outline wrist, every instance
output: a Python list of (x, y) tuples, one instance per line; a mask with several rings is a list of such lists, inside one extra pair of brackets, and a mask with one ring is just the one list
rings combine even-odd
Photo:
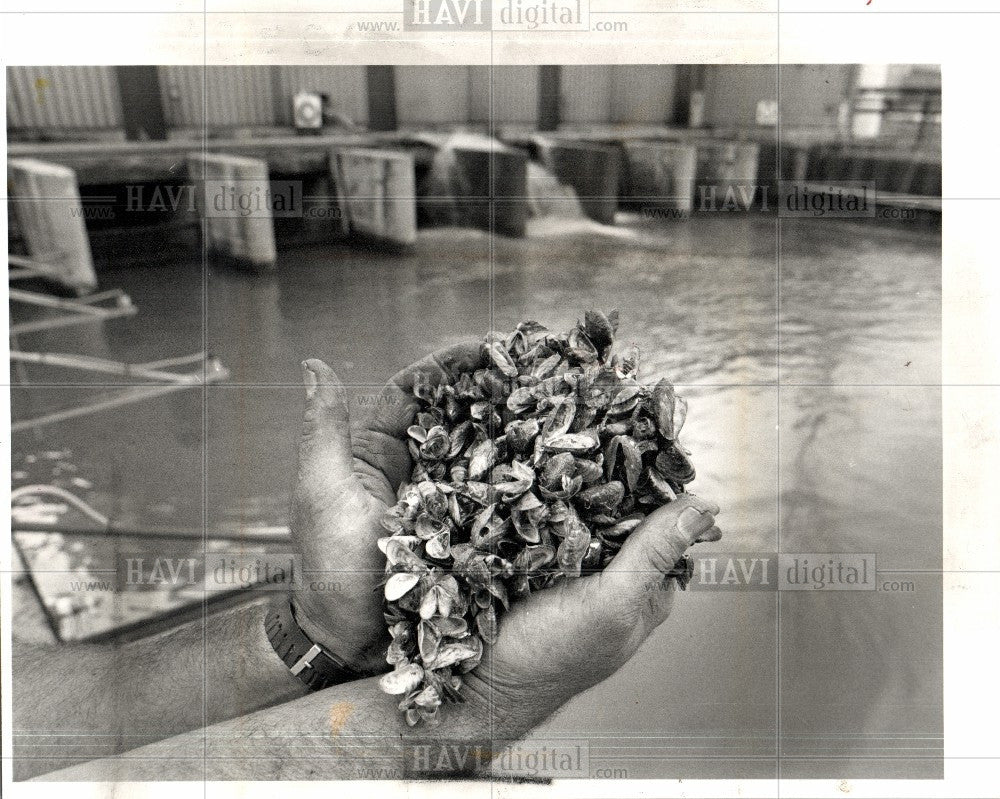
[(463, 680), (462, 693), (470, 709), (489, 722), (491, 735), (499, 742), (512, 742), (521, 739), (535, 727), (541, 724), (567, 701), (569, 697), (563, 698), (555, 691), (540, 690), (536, 684), (527, 690), (505, 685), (489, 673), (489, 669), (481, 666), (462, 676)]
[(372, 676), (388, 671), (390, 667), (385, 660), (384, 648), (381, 652), (375, 651), (377, 647), (359, 645), (348, 641), (327, 626), (316, 621), (318, 616), (299, 593), (292, 592), (289, 598), (294, 617), (302, 632), (314, 642), (322, 646), (360, 676)]
[(508, 748), (524, 738), (552, 712), (542, 707), (546, 704), (542, 696), (520, 697), (515, 701), (506, 691), (501, 693), (490, 677), (477, 669), (462, 675), (462, 703), (443, 705), (440, 726), (407, 727), (397, 713), (394, 701), (387, 711), (397, 716), (400, 733), (403, 778), (432, 779), (497, 777), (493, 763)]

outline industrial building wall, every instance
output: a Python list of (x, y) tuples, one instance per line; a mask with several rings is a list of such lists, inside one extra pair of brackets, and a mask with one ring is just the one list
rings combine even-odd
[[(161, 95), (168, 127), (175, 131), (217, 129), (289, 127), (292, 97), (298, 91), (315, 90), (329, 94), (334, 108), (360, 125), (367, 123), (368, 109), (364, 66), (160, 66)], [(398, 123), (402, 126), (446, 126), (489, 123), (492, 85), (492, 118), (497, 124), (534, 126), (538, 120), (539, 66), (398, 66), (394, 69)], [(122, 136), (122, 112), (114, 67), (64, 66), (56, 67), (8, 67), (8, 129), (15, 135), (70, 135), (78, 131), (103, 131)], [(675, 98), (676, 67), (671, 65), (620, 65), (612, 66), (569, 65), (561, 68), (561, 116), (564, 123), (662, 124), (669, 121)], [(789, 65), (782, 69), (782, 125), (789, 130), (797, 127), (834, 131), (839, 105), (850, 88), (851, 65)], [(713, 65), (706, 70), (705, 124), (722, 128), (755, 127), (758, 100), (777, 99), (775, 66)]]
[(165, 66), (160, 68), (160, 83), (167, 123), (172, 128), (199, 128), (206, 123), (210, 128), (265, 127), (275, 125), (275, 100), (270, 67), (264, 66)]
[(395, 68), (395, 84), (398, 124), (403, 127), (424, 126), (443, 126), (470, 122), (470, 72), (468, 66), (416, 66), (406, 65)]
[(813, 130), (817, 132), (836, 131), (841, 102), (849, 97), (855, 68), (850, 64), (837, 65), (799, 64), (781, 66), (781, 86), (780, 111), (782, 128), (790, 130)]
[(276, 123), (282, 125), (292, 125), (292, 99), (296, 93), (303, 91), (313, 91), (329, 94), (332, 108), (347, 117), (356, 124), (365, 125), (368, 121), (367, 86), (364, 66), (342, 65), (320, 66), (281, 66), (271, 67), (275, 74)]
[(610, 70), (605, 66), (583, 65), (568, 65), (562, 67), (560, 87), (561, 93), (561, 120), (566, 123), (595, 123), (609, 121), (611, 113), (612, 83)]
[(562, 66), (560, 88), (562, 121), (568, 124), (595, 123), (650, 124), (665, 124), (670, 118), (674, 97), (676, 66), (671, 65), (582, 65)]
[(42, 132), (49, 130), (74, 131), (119, 131), (123, 123), (117, 81), (114, 68), (109, 66), (21, 66), (6, 69), (7, 89), (7, 127), (12, 130), (26, 130)]
[[(782, 67), (781, 80), (781, 122), (783, 129), (807, 129), (832, 132), (836, 127), (840, 102), (846, 97), (850, 87), (853, 65), (787, 65)], [(708, 125), (723, 128), (751, 128), (756, 126), (757, 103), (762, 100), (778, 101), (777, 68), (773, 65), (710, 65), (707, 71), (705, 90), (705, 121)]]
[(662, 124), (670, 118), (674, 101), (677, 68), (673, 65), (616, 65), (611, 68), (611, 98), (610, 121), (625, 124)]
[(366, 125), (368, 116), (364, 66), (213, 66), (206, 68), (195, 66), (160, 66), (161, 90), (169, 124), (172, 128), (193, 128), (201, 126), (202, 96), (207, 95), (207, 123), (209, 127), (259, 127), (290, 126), (292, 122), (292, 98), (299, 91), (316, 91), (330, 95), (333, 108), (344, 114), (357, 124)]
[[(257, 128), (292, 125), (292, 96), (299, 91), (317, 91), (329, 94), (333, 107), (361, 126), (369, 121), (364, 66), (183, 66), (159, 66), (161, 96), (168, 127), (174, 130)], [(395, 69), (398, 122), (405, 126), (448, 126), (458, 124), (488, 124), (491, 117), (496, 124), (534, 126), (538, 120), (539, 66), (482, 66), (400, 66)], [(75, 129), (121, 130), (122, 116), (114, 67), (9, 67), (8, 116), (11, 132), (48, 130), (53, 133)], [(568, 66), (562, 69), (562, 114), (565, 122), (663, 123), (673, 100), (675, 66), (660, 65), (618, 67)]]
[(537, 124), (539, 96), (539, 66), (504, 66), (500, 67), (480, 66), (469, 66), (471, 87), (470, 122), (488, 124), (491, 118), (491, 95), (490, 90), (492, 84), (492, 119), (496, 125), (522, 125), (533, 128)]

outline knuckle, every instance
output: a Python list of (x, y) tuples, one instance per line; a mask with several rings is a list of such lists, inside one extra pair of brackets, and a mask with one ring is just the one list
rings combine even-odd
[(663, 573), (669, 571), (683, 554), (687, 546), (687, 542), (683, 540), (679, 533), (671, 531), (662, 535), (651, 536), (647, 544), (647, 556), (652, 567), (657, 571)]
[(314, 400), (307, 403), (303, 413), (304, 434), (308, 437), (313, 434), (321, 418), (321, 411), (317, 402)]

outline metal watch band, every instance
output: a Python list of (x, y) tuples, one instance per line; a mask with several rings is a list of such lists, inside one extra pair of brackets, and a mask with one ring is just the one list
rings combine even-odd
[(265, 618), (265, 630), (269, 641), (277, 654), (293, 674), (312, 690), (318, 690), (334, 685), (359, 679), (359, 675), (321, 645), (314, 642), (304, 633), (296, 621), (290, 600), (286, 597), (282, 597), (271, 604)]

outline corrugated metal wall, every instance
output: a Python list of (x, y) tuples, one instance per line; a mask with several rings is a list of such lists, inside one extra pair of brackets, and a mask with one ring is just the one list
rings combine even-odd
[[(329, 93), (334, 108), (363, 126), (367, 121), (367, 93), (364, 66), (210, 66), (159, 66), (161, 94), (168, 126), (172, 128), (200, 129), (206, 123), (210, 128), (283, 126), (292, 124), (292, 97), (297, 91), (312, 90)], [(121, 129), (122, 115), (115, 69), (109, 66), (57, 66), (53, 67), (7, 67), (7, 104), (8, 126), (11, 131), (29, 130), (69, 131), (79, 129)], [(207, 118), (203, 119), (203, 100), (207, 96)]]
[[(292, 124), (291, 107), (293, 94), (309, 89), (329, 94), (334, 108), (363, 126), (368, 120), (367, 91), (364, 66), (160, 66), (161, 91), (168, 127), (189, 129), (286, 126)], [(396, 68), (396, 89), (399, 123), (406, 125), (442, 125), (489, 121), (490, 83), (492, 76), (494, 122), (532, 124), (538, 119), (538, 66), (401, 66)], [(8, 67), (8, 116), (10, 129), (71, 129), (120, 128), (123, 122), (114, 67)], [(665, 120), (673, 95), (673, 66), (567, 66), (563, 68), (563, 119), (568, 122), (653, 122)], [(207, 119), (203, 119), (203, 96), (207, 93)]]
[(317, 91), (329, 94), (334, 108), (361, 125), (367, 123), (367, 101), (364, 66), (211, 66), (206, 69), (198, 66), (166, 66), (160, 68), (162, 94), (169, 126), (176, 128), (187, 127), (196, 128), (202, 125), (202, 95), (207, 95), (207, 123), (209, 127), (268, 127), (292, 124), (292, 97), (299, 91)]
[[(330, 94), (334, 107), (361, 125), (367, 121), (367, 93), (364, 66), (210, 66), (164, 66), (159, 68), (162, 95), (168, 124), (173, 129), (290, 127), (292, 95), (301, 90), (317, 90)], [(494, 121), (498, 123), (535, 123), (538, 109), (538, 66), (427, 66), (395, 67), (398, 122), (411, 126), (488, 122), (490, 80), (492, 75)], [(8, 66), (7, 114), (10, 132), (118, 131), (121, 136), (122, 114), (115, 68), (108, 66)], [(575, 66), (562, 67), (563, 121), (570, 123), (634, 122), (655, 123), (666, 119), (673, 103), (675, 68), (668, 65)], [(719, 126), (754, 126), (757, 100), (776, 97), (776, 73), (774, 65), (716, 66), (709, 68), (706, 89), (706, 122)], [(783, 124), (790, 126), (831, 126), (848, 83), (849, 65), (816, 66), (789, 65), (782, 69)], [(207, 92), (207, 119), (203, 119), (202, 98)]]
[[(852, 68), (850, 64), (816, 65), (789, 64), (781, 67), (781, 105), (779, 110), (782, 127), (785, 131), (814, 129), (822, 132), (836, 129), (839, 104), (848, 94)], [(757, 103), (762, 100), (777, 101), (778, 70), (774, 65), (712, 65), (708, 67), (706, 83), (706, 124), (723, 127), (756, 127)]]
[(397, 118), (399, 126), (444, 125), (468, 122), (470, 117), (470, 83), (469, 68), (465, 66), (407, 66), (395, 67)]
[(168, 126), (175, 128), (202, 127), (202, 113), (203, 96), (207, 113), (204, 123), (211, 127), (264, 127), (277, 125), (273, 69), (267, 66), (166, 66), (160, 67), (160, 85)]
[(292, 125), (292, 99), (299, 91), (315, 91), (328, 94), (333, 109), (345, 115), (356, 124), (365, 125), (368, 120), (367, 92), (365, 66), (339, 66), (277, 66), (278, 123), (286, 125)]
[(612, 77), (611, 122), (642, 124), (663, 124), (669, 117), (673, 107), (676, 75), (676, 67), (672, 65), (615, 65), (610, 68)]
[(67, 130), (103, 130), (121, 128), (122, 116), (117, 81), (113, 66), (17, 66), (7, 68), (7, 123), (10, 130), (62, 129)]
[(493, 100), (493, 120), (496, 125), (515, 123), (533, 125), (537, 122), (538, 112), (539, 66), (510, 66), (504, 65), (491, 68), (487, 66), (469, 66), (472, 92), (470, 115), (472, 122), (488, 123), (490, 118), (490, 86), (492, 78)]
[(566, 123), (597, 123), (609, 121), (611, 117), (612, 95), (612, 74), (607, 65), (568, 65), (561, 68), (561, 118)]

